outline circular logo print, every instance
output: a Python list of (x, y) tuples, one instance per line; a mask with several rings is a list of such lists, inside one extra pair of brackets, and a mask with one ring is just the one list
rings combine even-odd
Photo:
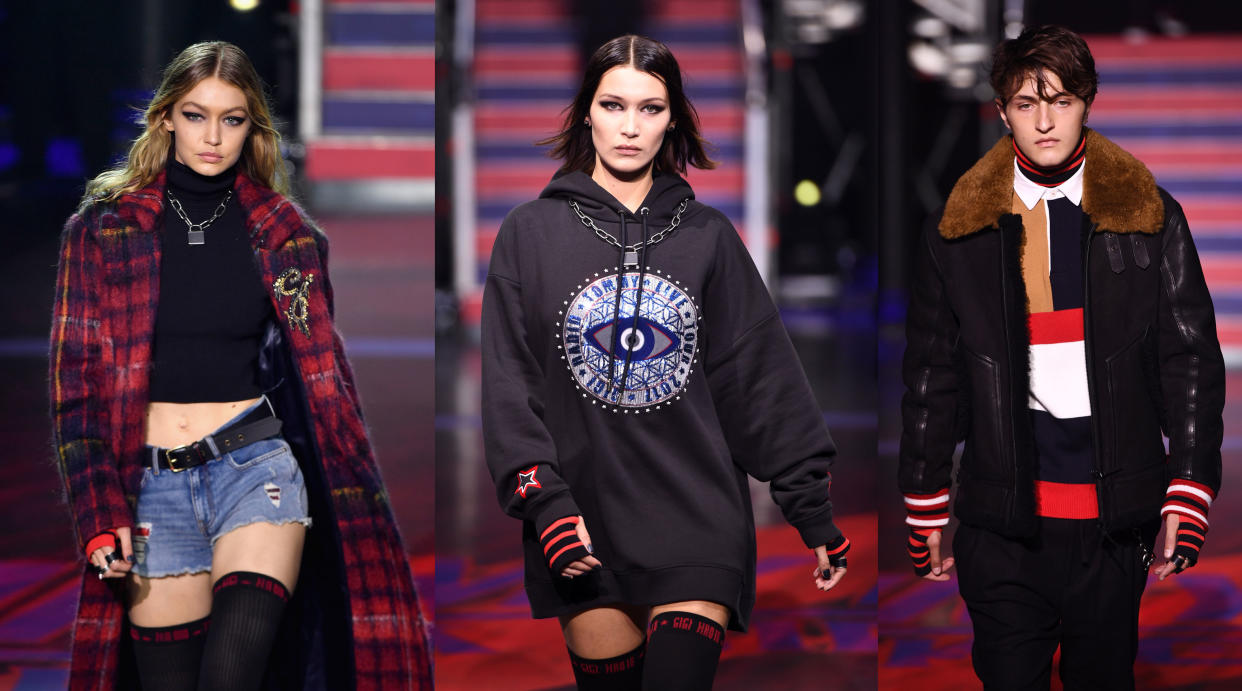
[(698, 310), (693, 298), (684, 291), (677, 282), (662, 274), (643, 274), (641, 289), (638, 272), (627, 272), (620, 276), (610, 275), (594, 280), (572, 296), (562, 314), (563, 350), (568, 369), (581, 389), (603, 403), (626, 410), (660, 405), (678, 396), (683, 389), (694, 364), (697, 344)]

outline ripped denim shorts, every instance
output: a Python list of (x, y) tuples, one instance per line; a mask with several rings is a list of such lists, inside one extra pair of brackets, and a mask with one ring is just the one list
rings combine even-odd
[[(132, 542), (135, 561), (132, 571), (146, 579), (211, 571), (213, 546), (218, 538), (239, 527), (259, 522), (276, 524), (297, 523), (310, 527), (307, 494), (300, 468), (287, 443), (280, 436), (254, 442), (226, 453), (206, 463), (179, 472), (148, 466), (144, 471), (138, 496)], [(261, 400), (219, 428), (225, 428), (267, 402)], [(153, 457), (153, 447), (147, 447), (148, 458)]]

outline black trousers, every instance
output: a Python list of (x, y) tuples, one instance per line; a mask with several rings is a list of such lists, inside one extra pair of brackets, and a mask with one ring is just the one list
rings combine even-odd
[(1078, 689), (1134, 689), (1133, 665), (1136, 658), (1139, 602), (1147, 580), (1147, 568), (1142, 562), (1143, 551), (1151, 549), (1159, 526), (1158, 517), (1142, 529), (1104, 536), (1094, 520), (1042, 518), (1039, 536), (1030, 540), (1014, 540), (974, 526), (960, 525), (953, 541), (960, 592), (968, 607), (974, 631), (972, 658), (974, 670), (986, 689), (1049, 689), (1053, 654), (1061, 646), (1060, 677), (1067, 691)]

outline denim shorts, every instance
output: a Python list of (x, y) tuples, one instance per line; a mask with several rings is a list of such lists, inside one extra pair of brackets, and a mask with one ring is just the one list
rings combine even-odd
[[(212, 564), (212, 548), (219, 537), (237, 528), (259, 522), (277, 524), (298, 523), (310, 527), (307, 494), (300, 468), (287, 443), (279, 437), (257, 441), (232, 451), (204, 464), (178, 472), (148, 466), (144, 471), (138, 496), (132, 542), (135, 561), (133, 572), (147, 578), (209, 572)], [(226, 427), (267, 401), (261, 400), (220, 427)]]

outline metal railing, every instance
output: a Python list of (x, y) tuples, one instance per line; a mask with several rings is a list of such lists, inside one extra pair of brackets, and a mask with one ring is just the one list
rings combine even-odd
[(323, 25), (323, 4), (321, 0), (302, 0), (298, 28), (299, 41), (298, 54), (298, 83), (299, 87), (298, 106), (298, 138), (304, 143), (319, 135), (322, 129), (321, 110), (322, 93)]
[(450, 139), (453, 144), (452, 206), (453, 212), (453, 276), (455, 293), (460, 298), (470, 295), (479, 289), (476, 246), (477, 236), (477, 217), (475, 187), (475, 155), (473, 93), (473, 69), (475, 6), (474, 0), (458, 0), (456, 7), (454, 38), (453, 73), (456, 80)]
[(769, 231), (771, 220), (771, 171), (769, 149), (770, 134), (767, 95), (766, 59), (767, 48), (763, 30), (763, 19), (758, 0), (741, 0), (742, 30), (746, 78), (744, 129), (744, 220), (746, 245), (764, 282), (768, 284), (772, 262)]

